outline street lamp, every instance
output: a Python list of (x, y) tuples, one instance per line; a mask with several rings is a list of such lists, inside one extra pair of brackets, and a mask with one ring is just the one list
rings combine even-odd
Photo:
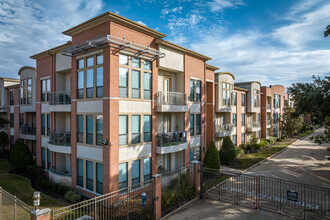
[(35, 209), (38, 209), (38, 207), (40, 204), (40, 200), (41, 196), (40, 198), (40, 192), (34, 192), (33, 197), (33, 204), (35, 207)]

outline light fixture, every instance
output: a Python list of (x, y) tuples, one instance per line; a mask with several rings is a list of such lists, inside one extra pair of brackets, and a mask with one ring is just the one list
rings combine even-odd
[(38, 209), (38, 207), (40, 204), (40, 200), (41, 196), (40, 198), (40, 192), (34, 192), (33, 197), (33, 204), (35, 207), (35, 209)]

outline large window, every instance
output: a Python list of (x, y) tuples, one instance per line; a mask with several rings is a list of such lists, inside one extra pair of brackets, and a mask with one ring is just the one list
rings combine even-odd
[(127, 162), (123, 163), (120, 163), (119, 166), (119, 189), (122, 189), (127, 187), (128, 185), (128, 180), (127, 182), (128, 178), (127, 167)]
[(77, 142), (82, 143), (83, 143), (83, 117), (82, 115), (78, 115), (77, 118)]
[(190, 101), (194, 101), (195, 95), (195, 91), (194, 80), (190, 80)]
[(10, 105), (14, 105), (14, 90), (11, 90), (10, 93)]
[(49, 170), (51, 163), (51, 152), (48, 148), (47, 150), (47, 170)]
[(119, 145), (127, 145), (128, 143), (128, 116), (126, 115), (120, 115), (119, 118)]
[(14, 127), (14, 114), (12, 113), (10, 113), (10, 127)]
[(237, 115), (238, 114), (234, 113), (232, 115), (232, 123), (236, 128), (237, 124)]
[(77, 159), (77, 185), (83, 187), (84, 185), (83, 186), (84, 179), (83, 174), (84, 176), (83, 167), (83, 160), (81, 159)]
[(192, 113), (190, 116), (190, 135), (192, 136), (196, 135), (194, 133), (194, 116)]
[(241, 106), (245, 106), (245, 93), (241, 93)]
[(103, 96), (103, 54), (99, 54), (91, 56), (80, 59), (77, 60), (77, 98), (79, 99), (90, 98), (102, 98)]
[(229, 106), (233, 105), (233, 84), (231, 84), (223, 82), (222, 85), (222, 94), (223, 100), (222, 104), (225, 106)]
[(201, 133), (201, 114), (196, 114), (196, 135), (200, 135)]
[(101, 146), (102, 145), (103, 133), (103, 115), (97, 115), (96, 118), (96, 144)]
[(42, 152), (42, 158), (41, 162), (43, 162), (41, 164), (43, 169), (46, 169), (46, 149), (45, 148), (41, 148)]
[(32, 79), (30, 78), (28, 79), (21, 80), (21, 89), (20, 87), (21, 93), (21, 99), (20, 103), (24, 105), (25, 104), (32, 104)]
[(139, 143), (140, 143), (140, 115), (133, 115), (132, 118), (132, 144)]
[(96, 192), (100, 194), (103, 194), (103, 164), (97, 163), (96, 164)]
[[(122, 54), (120, 54), (119, 57), (119, 97), (125, 98), (144, 99), (151, 99), (151, 91), (152, 87), (151, 78), (151, 63), (150, 61)], [(131, 83), (127, 82), (131, 81)], [(127, 91), (131, 91), (130, 93)], [(143, 90), (140, 89), (143, 88)]]
[(201, 102), (201, 81), (197, 80), (190, 80), (190, 101)]
[(281, 107), (280, 103), (281, 95), (277, 94), (274, 94), (273, 97), (273, 104), (274, 108), (280, 108)]
[(144, 124), (143, 128), (144, 136), (144, 142), (150, 142), (151, 140), (151, 132), (152, 122), (151, 118), (152, 119), (151, 115), (144, 115)]
[(11, 150), (14, 144), (14, 136), (10, 135), (10, 148)]
[(90, 190), (93, 190), (93, 162), (91, 161), (86, 160), (86, 188)]
[(234, 92), (233, 95), (233, 105), (236, 106), (237, 104), (237, 92)]
[(254, 106), (255, 107), (260, 107), (260, 91), (259, 90), (255, 90), (254, 88), (253, 92)]
[(245, 133), (241, 133), (241, 144), (244, 144), (245, 142)]
[(43, 102), (47, 102), (49, 101), (50, 93), (50, 79), (44, 79), (46, 80), (41, 80), (41, 101)]
[(137, 187), (139, 187), (140, 181), (140, 160), (134, 160), (136, 161), (132, 161), (132, 186)]
[(245, 113), (242, 113), (241, 116), (241, 126), (245, 126)]
[(232, 141), (234, 146), (237, 146), (237, 135), (232, 135)]
[(93, 144), (93, 116), (88, 115), (87, 117), (86, 115), (86, 144)]
[(50, 118), (50, 114), (47, 114), (47, 134), (45, 135), (49, 136), (50, 134), (50, 122), (51, 122)]
[(47, 115), (43, 114), (41, 116), (41, 134), (44, 135), (46, 134), (45, 130), (46, 126), (46, 116)]
[(144, 166), (143, 164), (144, 174), (144, 182), (145, 182), (151, 179), (151, 158), (146, 158), (143, 160)]

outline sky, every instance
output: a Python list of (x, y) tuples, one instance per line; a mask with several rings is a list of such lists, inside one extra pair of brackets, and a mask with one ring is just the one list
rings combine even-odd
[(0, 77), (8, 77), (17, 78), (19, 69), (23, 66), (35, 66), (35, 60), (28, 58), (32, 55), (56, 46), (70, 40), (69, 36), (62, 35), (63, 31), (107, 11), (111, 11), (167, 35), (166, 39), (182, 46), (213, 58), (207, 63), (222, 68), (218, 71), (228, 71), (234, 74), (237, 82), (242, 81), (260, 81), (263, 85), (280, 84), (288, 86), (295, 82), (306, 82), (312, 80), (311, 75), (324, 76), (330, 74), (330, 37), (324, 38), (323, 33), (326, 27), (330, 22), (330, 0), (324, 0), (130, 0), (105, 1), (99, 0), (44, 0), (40, 1), (22, 0), (1, 0), (0, 5)]

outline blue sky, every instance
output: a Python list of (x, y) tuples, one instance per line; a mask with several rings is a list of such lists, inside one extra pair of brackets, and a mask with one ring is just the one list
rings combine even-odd
[(330, 0), (324, 0), (161, 0), (125, 0), (121, 1), (83, 0), (68, 1), (64, 0), (51, 1), (47, 0), (40, 1), (18, 0), (1, 0), (0, 8), (0, 76), (16, 77), (20, 67), (26, 65), (35, 66), (35, 62), (29, 56), (63, 43), (71, 39), (60, 32), (107, 11), (111, 11), (168, 35), (165, 39), (214, 58), (208, 63), (222, 68), (219, 71), (229, 71), (234, 73), (237, 81), (259, 80), (263, 85), (280, 84), (287, 86), (294, 82), (300, 82), (311, 81), (312, 74), (322, 76), (330, 73), (330, 37), (324, 39), (323, 32), (330, 21)]

